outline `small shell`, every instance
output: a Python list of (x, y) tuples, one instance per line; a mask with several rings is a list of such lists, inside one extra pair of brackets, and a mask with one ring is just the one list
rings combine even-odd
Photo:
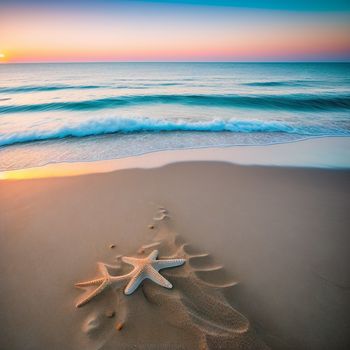
[(112, 318), (115, 316), (115, 311), (113, 310), (109, 310), (107, 311), (106, 311), (105, 315), (107, 316), (105, 317)]
[(169, 215), (165, 214), (161, 214), (161, 216), (157, 216), (152, 219), (156, 221), (161, 221), (167, 218), (169, 218)]
[(123, 328), (124, 324), (121, 322), (117, 322), (115, 325), (115, 329), (119, 331)]

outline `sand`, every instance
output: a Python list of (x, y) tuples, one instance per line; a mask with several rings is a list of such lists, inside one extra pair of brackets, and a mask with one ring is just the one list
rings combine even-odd
[[(128, 169), (105, 173), (45, 179), (7, 180), (0, 181), (0, 258), (1, 274), (0, 297), (0, 349), (268, 349), (347, 349), (349, 345), (350, 311), (349, 225), (350, 191), (350, 171), (343, 170), (242, 166), (219, 162), (197, 162), (191, 161), (150, 169)], [(79, 309), (74, 306), (89, 291), (75, 288), (74, 283), (98, 277), (97, 262), (117, 264), (114, 274), (129, 272), (130, 266), (120, 263), (120, 256), (143, 256), (157, 248), (161, 258), (171, 257), (186, 258), (185, 266), (160, 271), (175, 286), (170, 291), (147, 280), (133, 295), (125, 296), (122, 289), (107, 290)], [(169, 217), (163, 218), (162, 208), (168, 209)]]

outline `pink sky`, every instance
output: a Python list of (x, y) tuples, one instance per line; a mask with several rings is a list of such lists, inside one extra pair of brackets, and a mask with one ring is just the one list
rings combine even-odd
[(205, 7), (138, 4), (131, 6), (104, 5), (99, 8), (87, 8), (83, 10), (78, 8), (18, 7), (7, 6), (0, 10), (0, 53), (5, 55), (0, 61), (15, 62), (97, 61), (241, 61), (298, 60), (345, 60), (350, 58), (350, 17), (348, 13), (325, 13), (276, 11), (214, 7)]

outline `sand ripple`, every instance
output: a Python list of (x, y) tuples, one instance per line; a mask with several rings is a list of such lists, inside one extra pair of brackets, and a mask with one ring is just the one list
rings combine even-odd
[[(169, 290), (161, 287), (149, 281), (145, 281), (135, 295), (127, 296), (122, 293), (122, 289), (107, 292), (88, 307), (99, 309), (102, 315), (103, 309), (112, 305), (116, 311), (116, 317), (104, 326), (99, 335), (96, 322), (91, 322), (91, 316), (84, 322), (83, 330), (91, 336), (100, 337), (99, 348), (108, 349), (118, 344), (118, 348), (127, 348), (133, 344), (138, 343), (137, 348), (153, 348), (147, 343), (157, 344), (157, 336), (160, 343), (155, 347), (160, 349), (185, 348), (188, 340), (185, 335), (191, 334), (192, 340), (191, 348), (206, 349), (267, 349), (266, 345), (258, 338), (246, 317), (232, 307), (224, 296), (223, 290), (233, 287), (239, 282), (231, 278), (223, 266), (217, 263), (210, 254), (198, 251), (195, 247), (184, 242), (181, 237), (172, 230), (170, 220), (158, 220), (165, 213), (163, 209), (156, 214), (154, 224), (155, 229), (150, 232), (150, 240), (140, 247), (137, 254), (146, 254), (156, 246), (160, 253), (160, 258), (186, 258), (186, 264), (181, 267), (163, 270), (162, 274), (173, 284), (174, 288)], [(144, 328), (144, 336), (139, 328), (136, 333), (133, 324), (139, 324), (139, 316), (149, 320), (156, 319), (161, 321), (150, 337)], [(165, 340), (172, 333), (180, 334), (184, 331), (184, 344), (177, 346), (162, 345), (163, 336)], [(164, 322), (168, 325), (167, 335), (157, 333)], [(114, 323), (114, 331), (107, 331), (106, 328), (112, 329)], [(122, 324), (123, 328), (115, 326)]]

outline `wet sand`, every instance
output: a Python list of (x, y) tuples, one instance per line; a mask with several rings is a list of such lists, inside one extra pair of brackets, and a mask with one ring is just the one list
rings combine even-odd
[[(219, 162), (199, 162), (191, 161), (150, 169), (130, 169), (104, 173), (69, 177), (0, 181), (0, 260), (1, 272), (0, 301), (0, 349), (132, 349), (194, 349), (198, 348), (223, 349), (347, 349), (349, 344), (350, 315), (349, 242), (350, 172), (345, 170), (242, 166)], [(90, 290), (74, 288), (75, 283), (98, 277), (97, 261), (117, 265), (114, 275), (130, 271), (130, 266), (120, 262), (120, 255), (142, 257), (157, 248), (160, 258), (171, 257), (186, 258), (185, 266), (160, 271), (175, 286), (169, 290), (147, 281), (130, 296), (125, 296), (122, 289), (106, 290), (81, 308), (74, 307)], [(161, 208), (168, 210), (168, 216), (161, 220)]]

